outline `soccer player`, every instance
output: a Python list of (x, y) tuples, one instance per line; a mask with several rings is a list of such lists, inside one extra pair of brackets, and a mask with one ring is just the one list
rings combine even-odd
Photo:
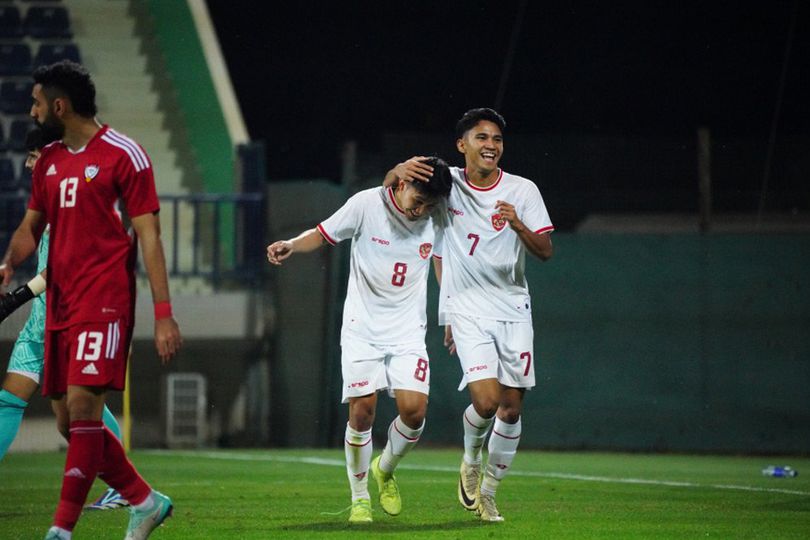
[[(507, 472), (516, 453), (521, 433), (521, 413), (525, 390), (535, 386), (533, 336), (530, 296), (524, 270), (526, 251), (545, 262), (553, 255), (550, 233), (554, 229), (539, 190), (532, 181), (505, 172), (498, 167), (504, 148), (503, 133), (506, 123), (502, 116), (492, 109), (480, 108), (467, 111), (456, 125), (457, 149), (465, 157), (465, 169), (451, 168), (453, 187), (448, 203), (448, 223), (434, 249), (434, 262), (441, 284), (439, 314), (439, 323), (445, 325), (445, 345), (459, 357), (463, 375), (459, 391), (468, 385), (471, 403), (463, 413), (464, 451), (458, 488), (459, 501), (466, 509), (476, 511), (483, 521), (504, 521), (495, 504), (496, 490)], [(389, 171), (385, 180), (432, 181), (430, 166), (421, 158), (415, 157)], [(491, 427), (488, 445), (488, 461), (481, 479), (482, 447)]]
[[(0, 322), (29, 300), (34, 299), (30, 315), (13, 348), (7, 371), (0, 392), (0, 462), (4, 456), (19, 430), (25, 408), (38, 387), (44, 364), (45, 304), (45, 270), (48, 254), (49, 230), (46, 226), (37, 249), (38, 263), (37, 276), (14, 291), (0, 296)], [(30, 173), (38, 159), (44, 142), (41, 130), (37, 128), (30, 131), (26, 136), (25, 146), (27, 150), (25, 167)], [(128, 502), (110, 487), (88, 508), (105, 510), (128, 506)], [(105, 425), (120, 439), (120, 428), (115, 417), (105, 405), (102, 418)]]
[(159, 356), (165, 364), (176, 353), (182, 341), (177, 324), (172, 316), (158, 215), (159, 208), (151, 163), (140, 145), (96, 121), (95, 87), (85, 68), (68, 60), (34, 70), (31, 115), (47, 137), (58, 141), (45, 146), (34, 169), (28, 210), (11, 239), (0, 272), (6, 287), (16, 267), (33, 253), (46, 223), (50, 223), (46, 312), (45, 366), (42, 383), (44, 395), (50, 396), (60, 430), (69, 440), (60, 501), (47, 539), (69, 539), (96, 475), (122, 494), (132, 505), (126, 540), (144, 540), (172, 511), (172, 500), (154, 490), (142, 479), (126, 456), (119, 441), (101, 422), (107, 390), (123, 390), (128, 349), (133, 325), (135, 280), (134, 271), (135, 243), (126, 230), (117, 205), (120, 199), (139, 241), (155, 304), (155, 340)]
[[(443, 207), (452, 183), (446, 163), (437, 158), (429, 158), (434, 173), (432, 182), (422, 184), (401, 182), (394, 188), (374, 188), (354, 194), (337, 212), (314, 228), (306, 231), (291, 240), (276, 242), (267, 247), (268, 261), (277, 265), (295, 253), (313, 251), (325, 243), (334, 245), (343, 240), (352, 239), (349, 282), (344, 308), (341, 335), (343, 389), (342, 402), (349, 404), (349, 420), (346, 428), (344, 447), (352, 500), (349, 522), (355, 524), (372, 522), (368, 480), (369, 467), (379, 488), (380, 505), (386, 513), (396, 516), (401, 512), (401, 499), (394, 471), (399, 462), (417, 443), (424, 428), (430, 381), (429, 361), (425, 345), (427, 279), (436, 226), (431, 216), (434, 206)], [(372, 428), (376, 410), (377, 392), (385, 388), (396, 401), (399, 415), (389, 424), (387, 445), (372, 464)]]

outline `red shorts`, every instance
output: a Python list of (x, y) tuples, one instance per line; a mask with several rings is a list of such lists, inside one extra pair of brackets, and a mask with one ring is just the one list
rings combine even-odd
[(45, 361), (42, 385), (42, 395), (65, 394), (69, 385), (100, 387), (116, 390), (124, 390), (127, 359), (132, 333), (132, 327), (126, 320), (120, 319), (116, 321), (78, 323), (67, 328), (46, 331), (45, 342)]

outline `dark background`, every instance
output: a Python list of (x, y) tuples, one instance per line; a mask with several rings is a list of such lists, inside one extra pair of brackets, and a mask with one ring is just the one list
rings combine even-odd
[[(251, 137), (267, 141), (269, 178), (340, 177), (340, 150), (344, 141), (353, 138), (364, 150), (377, 151), (383, 132), (426, 132), (452, 137), (454, 123), (468, 107), (495, 105), (517, 19), (521, 21), (499, 111), (508, 119), (505, 165), (509, 169), (509, 136), (520, 134), (565, 134), (668, 138), (692, 141), (699, 126), (708, 126), (716, 138), (744, 138), (760, 152), (762, 168), (772, 130), (791, 23), (796, 23), (785, 74), (783, 100), (776, 124), (775, 143), (810, 136), (810, 4), (791, 0), (754, 2), (714, 1), (523, 2), (512, 0), (497, 2), (435, 2), (429, 1), (260, 3), (211, 0), (208, 3)], [(779, 189), (778, 174), (772, 189)]]

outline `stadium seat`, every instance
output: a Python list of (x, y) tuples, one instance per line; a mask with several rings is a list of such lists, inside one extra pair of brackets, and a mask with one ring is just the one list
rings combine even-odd
[(25, 76), (29, 75), (31, 67), (31, 51), (27, 44), (21, 43), (7, 43), (5, 44), (0, 44), (0, 76)]
[(0, 192), (16, 191), (18, 186), (17, 178), (12, 160), (8, 158), (0, 158)]
[(25, 19), (23, 24), (26, 34), (32, 37), (40, 39), (57, 38), (68, 38), (72, 37), (69, 18), (67, 9), (60, 6), (55, 7), (33, 6), (26, 13)]
[(28, 133), (34, 126), (32, 121), (28, 119), (16, 119), (11, 124), (6, 144), (8, 150), (19, 152), (25, 152), (25, 140)]
[(34, 59), (34, 68), (44, 65), (49, 65), (64, 59), (70, 60), (77, 63), (81, 63), (81, 59), (78, 47), (75, 44), (69, 43), (63, 44), (42, 44), (39, 49)]
[(17, 38), (23, 36), (23, 29), (19, 9), (13, 5), (6, 5), (0, 4), (0, 39)]
[(32, 84), (29, 80), (21, 81), (17, 81), (7, 80), (0, 83), (0, 112), (8, 114), (26, 114), (30, 111), (31, 101), (31, 90)]

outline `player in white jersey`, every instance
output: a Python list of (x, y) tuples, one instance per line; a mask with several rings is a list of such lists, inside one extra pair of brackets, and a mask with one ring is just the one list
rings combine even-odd
[[(540, 192), (534, 183), (524, 178), (506, 173), (498, 167), (503, 150), (504, 119), (492, 109), (473, 109), (464, 114), (457, 126), (457, 148), (465, 157), (465, 169), (452, 168), (453, 188), (448, 203), (447, 222), (434, 250), (434, 260), (441, 283), (439, 322), (446, 326), (445, 345), (458, 354), (463, 374), (459, 390), (468, 385), (472, 403), (464, 412), (464, 456), (461, 466), (458, 493), (459, 500), (464, 507), (477, 512), (484, 521), (503, 521), (495, 503), (495, 491), (510, 466), (516, 452), (521, 432), (521, 411), (525, 390), (535, 385), (531, 303), (524, 270), (526, 251), (545, 261), (553, 255), (550, 234), (553, 228)], [(430, 167), (417, 157), (395, 167), (386, 177), (386, 184), (394, 179), (432, 181)], [(493, 432), (488, 444), (488, 462), (481, 480), (482, 446), (491, 427)]]
[[(425, 346), (427, 278), (437, 225), (432, 218), (434, 205), (443, 208), (452, 183), (447, 164), (435, 157), (427, 161), (433, 168), (433, 182), (419, 184), (400, 182), (395, 187), (370, 189), (355, 194), (331, 217), (293, 239), (274, 243), (267, 247), (268, 261), (277, 265), (294, 253), (313, 251), (325, 243), (334, 244), (347, 239), (352, 239), (349, 278), (341, 331), (343, 402), (349, 402), (349, 421), (346, 428), (344, 445), (352, 497), (350, 523), (367, 523), (372, 521), (368, 481), (369, 468), (375, 477), (383, 510), (392, 516), (401, 512), (401, 499), (393, 470), (407, 452), (415, 446), (424, 428), (430, 380), (429, 361)], [(390, 424), (387, 443), (381, 455), (371, 462), (372, 450), (371, 434), (376, 410), (377, 391), (386, 389), (395, 398), (399, 414)]]

